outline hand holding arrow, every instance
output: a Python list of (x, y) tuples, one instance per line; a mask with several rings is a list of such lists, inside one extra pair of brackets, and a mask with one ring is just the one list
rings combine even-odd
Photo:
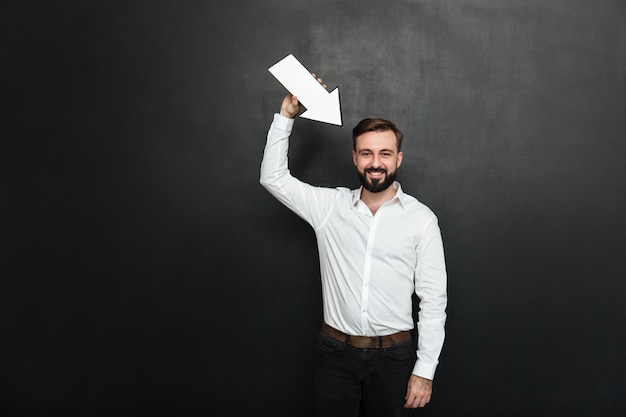
[(308, 119), (332, 124), (342, 126), (341, 110), (338, 87), (329, 93), (294, 56), (291, 54), (286, 57), (268, 69), (273, 76), (293, 95), (308, 109), (299, 116)]

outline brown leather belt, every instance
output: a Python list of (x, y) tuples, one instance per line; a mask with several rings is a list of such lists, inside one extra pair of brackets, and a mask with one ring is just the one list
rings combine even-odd
[(410, 331), (403, 331), (388, 335), (382, 336), (355, 336), (346, 334), (324, 323), (322, 325), (322, 332), (335, 339), (357, 348), (366, 349), (388, 348), (392, 346), (396, 343), (402, 342), (411, 339)]

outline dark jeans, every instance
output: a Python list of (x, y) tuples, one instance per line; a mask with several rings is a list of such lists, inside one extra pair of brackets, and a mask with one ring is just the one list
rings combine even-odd
[(363, 401), (367, 417), (393, 417), (408, 416), (408, 410), (404, 408), (407, 385), (416, 360), (416, 353), (411, 340), (396, 344), (390, 348), (374, 349), (363, 349), (355, 348), (320, 332), (316, 352), (316, 363), (315, 400), (317, 417), (358, 417), (359, 407)]

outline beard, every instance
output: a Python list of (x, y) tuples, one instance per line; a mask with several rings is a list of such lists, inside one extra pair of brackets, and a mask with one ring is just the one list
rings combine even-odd
[[(361, 184), (364, 188), (370, 192), (375, 193), (381, 192), (387, 189), (391, 185), (392, 185), (396, 178), (396, 171), (389, 173), (386, 169), (382, 168), (375, 169), (370, 168), (360, 172), (357, 168), (357, 174), (359, 178)], [(368, 180), (367, 175), (368, 172), (382, 172), (386, 175), (381, 179)]]

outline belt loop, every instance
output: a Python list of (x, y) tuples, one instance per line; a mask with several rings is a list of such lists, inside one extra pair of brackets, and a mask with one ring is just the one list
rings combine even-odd
[(383, 346), (382, 336), (377, 337), (379, 338), (379, 346), (382, 350)]
[(350, 337), (350, 335), (349, 334), (345, 334), (345, 339), (344, 343), (347, 345), (349, 345)]

